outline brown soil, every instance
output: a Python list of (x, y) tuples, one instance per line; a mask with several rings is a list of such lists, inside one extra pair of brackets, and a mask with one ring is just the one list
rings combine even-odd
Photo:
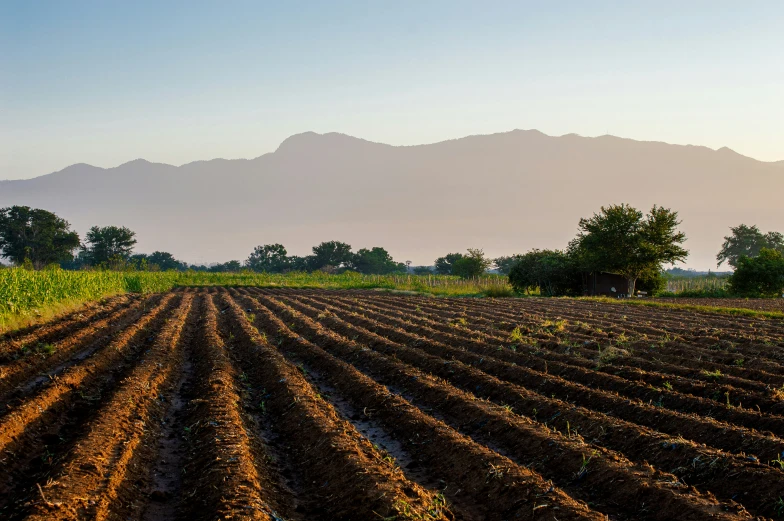
[[(47, 322), (0, 336), (0, 519), (211, 520), (215, 519), (314, 520), (709, 519), (784, 519), (784, 320), (737, 316), (693, 310), (630, 306), (575, 299), (444, 299), (361, 291), (199, 288), (146, 297), (115, 297)], [(778, 310), (777, 301), (722, 301), (720, 306)], [(679, 299), (675, 303), (717, 304)]]

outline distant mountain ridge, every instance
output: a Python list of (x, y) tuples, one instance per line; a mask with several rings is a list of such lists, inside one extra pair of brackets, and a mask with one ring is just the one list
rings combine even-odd
[(576, 232), (577, 221), (608, 204), (626, 202), (647, 210), (654, 203), (679, 210), (692, 255), (688, 265), (705, 269), (715, 265), (714, 257), (728, 228), (741, 222), (758, 224), (762, 229), (781, 229), (784, 216), (779, 194), (784, 193), (784, 161), (768, 163), (749, 158), (730, 150), (603, 136), (592, 138), (569, 134), (555, 138), (534, 130), (517, 130), (505, 133), (473, 136), (426, 145), (392, 146), (336, 133), (319, 134), (308, 132), (289, 137), (273, 152), (251, 159), (214, 159), (175, 166), (138, 159), (107, 169), (80, 163), (34, 179), (0, 181), (0, 206), (22, 204), (50, 209), (70, 221), (82, 235), (90, 225), (121, 224), (138, 231), (138, 251), (166, 250), (191, 263), (244, 258), (257, 243), (282, 242), (292, 253), (303, 254), (320, 240), (344, 240), (357, 247), (386, 246), (396, 258), (425, 265), (441, 254), (478, 246), (493, 255), (523, 251), (536, 247), (563, 247)]

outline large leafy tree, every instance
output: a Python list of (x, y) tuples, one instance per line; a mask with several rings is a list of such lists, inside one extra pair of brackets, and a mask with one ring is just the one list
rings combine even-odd
[(485, 273), (492, 264), (491, 260), (486, 258), (482, 249), (468, 249), (468, 254), (463, 256), (452, 263), (452, 274), (465, 278), (470, 278), (477, 277)]
[(618, 273), (628, 280), (629, 294), (634, 294), (637, 279), (648, 270), (660, 270), (663, 263), (673, 264), (686, 259), (688, 251), (681, 246), (686, 240), (685, 235), (677, 229), (680, 223), (677, 212), (665, 208), (654, 206), (647, 215), (627, 204), (602, 207), (600, 213), (581, 219), (579, 223), (580, 233), (574, 248), (578, 249), (580, 262), (591, 269)]
[(732, 292), (741, 296), (754, 297), (774, 297), (784, 294), (784, 254), (780, 251), (766, 248), (762, 248), (756, 257), (741, 256), (738, 260), (736, 268), (729, 280), (729, 287)]
[(27, 259), (37, 270), (50, 264), (72, 260), (74, 251), (80, 246), (79, 236), (75, 231), (71, 231), (69, 223), (51, 212), (40, 209), (32, 209), (26, 206), (13, 206), (0, 209), (0, 256), (4, 257), (19, 265), (24, 264)]
[(448, 275), (453, 274), (453, 267), (454, 263), (465, 256), (460, 253), (451, 253), (446, 255), (435, 260), (434, 269), (437, 274)]
[(278, 273), (284, 272), (288, 269), (290, 264), (286, 248), (280, 244), (269, 244), (267, 245), (257, 246), (247, 259), (246, 266), (252, 270), (257, 272)]
[(136, 243), (135, 232), (125, 227), (110, 226), (102, 227), (94, 226), (87, 233), (85, 237), (85, 250), (86, 256), (90, 264), (94, 266), (108, 266), (127, 261), (130, 257), (133, 249)]
[(351, 246), (349, 244), (337, 241), (323, 242), (312, 248), (313, 254), (309, 259), (310, 269), (316, 270), (321, 269), (326, 267), (339, 268), (347, 266), (352, 260)]
[(387, 250), (381, 247), (374, 247), (370, 249), (363, 248), (357, 251), (353, 256), (350, 263), (351, 268), (361, 273), (368, 274), (384, 274), (405, 271), (406, 267), (403, 263), (395, 262)]
[(717, 256), (718, 265), (721, 266), (725, 261), (735, 269), (738, 265), (739, 259), (744, 256), (749, 257), (755, 257), (760, 254), (761, 250), (765, 248), (779, 251), (784, 253), (784, 235), (778, 232), (770, 232), (763, 234), (756, 225), (749, 226), (742, 224), (730, 228), (732, 234), (724, 237), (724, 242), (720, 251)]

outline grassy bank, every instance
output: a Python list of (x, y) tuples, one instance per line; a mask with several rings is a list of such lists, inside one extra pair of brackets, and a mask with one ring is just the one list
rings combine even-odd
[(585, 297), (588, 299), (618, 305), (631, 305), (649, 307), (698, 311), (759, 318), (784, 319), (784, 312), (774, 311), (766, 311), (742, 308), (680, 303), (664, 302), (658, 302), (655, 300), (639, 299), (641, 300), (631, 299), (597, 298), (589, 297)]
[(151, 272), (73, 271), (56, 270), (46, 271), (30, 271), (18, 268), (0, 269), (0, 332), (26, 325), (74, 308), (85, 302), (120, 293), (149, 293), (166, 291), (175, 287), (188, 286), (240, 286), (345, 289), (380, 289), (412, 292), (442, 296), (480, 296), (485, 295), (510, 296), (512, 291), (505, 277), (490, 276), (467, 280), (449, 276), (382, 275), (308, 273), (271, 274), (259, 273)]

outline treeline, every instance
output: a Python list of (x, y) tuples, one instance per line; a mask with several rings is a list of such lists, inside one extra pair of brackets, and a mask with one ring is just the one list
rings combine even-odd
[[(510, 284), (520, 293), (538, 292), (550, 296), (575, 296), (585, 294), (591, 274), (599, 272), (612, 273), (624, 277), (628, 284), (628, 295), (642, 290), (654, 295), (665, 287), (664, 266), (685, 260), (689, 252), (681, 246), (687, 239), (679, 229), (678, 212), (655, 206), (646, 214), (626, 204), (604, 207), (591, 217), (580, 219), (578, 235), (562, 250), (531, 250), (527, 253), (488, 259), (480, 249), (468, 249), (466, 253), (450, 253), (435, 260), (433, 266), (410, 267), (410, 262), (396, 262), (384, 247), (362, 248), (355, 252), (349, 244), (338, 241), (327, 241), (313, 247), (311, 255), (303, 256), (290, 255), (282, 244), (258, 245), (244, 261), (235, 260), (211, 266), (189, 264), (178, 260), (171, 253), (158, 251), (149, 254), (135, 253), (136, 233), (126, 227), (110, 226), (90, 228), (83, 241), (65, 220), (46, 210), (17, 206), (0, 209), (0, 255), (18, 266), (36, 269), (58, 266), (65, 269), (108, 269), (112, 270), (237, 272), (245, 270), (256, 272), (277, 273), (322, 271), (328, 273), (352, 271), (364, 274), (384, 274), (403, 273), (452, 275), (467, 278), (478, 277), (493, 269), (509, 278)], [(757, 227), (742, 224), (731, 229), (717, 257), (719, 265), (726, 261), (736, 271), (729, 277), (728, 292), (742, 296), (776, 296), (784, 293), (784, 235), (777, 232), (762, 233)]]
[(280, 244), (258, 245), (244, 262), (235, 261), (211, 267), (195, 267), (195, 269), (204, 269), (208, 271), (237, 271), (245, 269), (257, 272), (280, 273), (299, 271), (321, 271), (329, 273), (338, 273), (349, 270), (365, 274), (379, 274), (402, 273), (407, 272), (407, 265), (394, 260), (387, 250), (382, 247), (362, 248), (354, 252), (351, 245), (338, 241), (327, 241), (313, 247), (311, 255), (305, 256), (288, 255), (286, 248)]

